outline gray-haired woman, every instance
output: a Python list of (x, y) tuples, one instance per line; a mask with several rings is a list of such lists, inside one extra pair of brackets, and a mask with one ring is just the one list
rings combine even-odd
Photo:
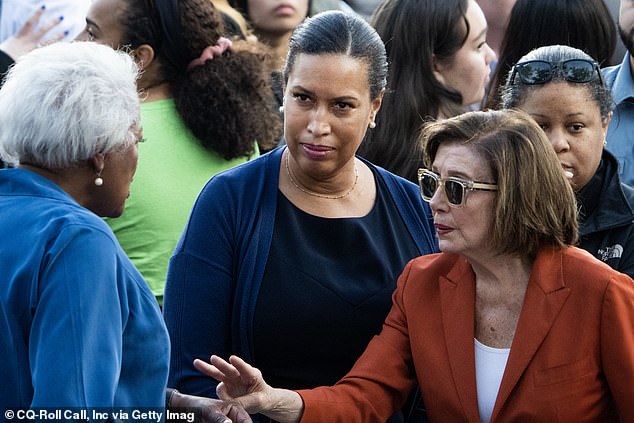
[[(12, 67), (0, 94), (0, 156), (18, 167), (0, 170), (0, 266), (3, 276), (0, 282), (0, 353), (4, 359), (0, 367), (0, 409), (75, 408), (85, 409), (102, 408), (117, 410), (128, 407), (147, 412), (148, 419), (164, 411), (169, 360), (169, 339), (156, 301), (142, 278), (121, 249), (112, 232), (100, 217), (116, 217), (122, 214), (137, 163), (137, 145), (142, 135), (139, 119), (139, 101), (136, 89), (138, 70), (130, 56), (93, 43), (63, 43), (37, 49), (26, 55)], [(197, 406), (207, 421), (226, 422), (213, 400), (184, 396), (171, 391), (172, 407)], [(245, 416), (223, 407), (238, 421)]]

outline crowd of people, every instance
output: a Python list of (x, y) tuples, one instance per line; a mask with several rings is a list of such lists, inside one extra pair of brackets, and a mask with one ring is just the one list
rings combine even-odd
[[(0, 207), (0, 294), (1, 366), (0, 411), (73, 409), (106, 411), (103, 420), (167, 421), (169, 411), (192, 413), (196, 421), (221, 423), (274, 422), (408, 423), (467, 422), (634, 422), (634, 165), (634, 0), (621, 0), (615, 17), (613, 1), (563, 0), (383, 0), (376, 4), (318, 0), (56, 0), (47, 5), (5, 0), (0, 3)], [(620, 63), (613, 58), (619, 38), (626, 50)], [(117, 411), (134, 409), (140, 413), (122, 418)], [(77, 13), (84, 14), (83, 30), (77, 29)]]

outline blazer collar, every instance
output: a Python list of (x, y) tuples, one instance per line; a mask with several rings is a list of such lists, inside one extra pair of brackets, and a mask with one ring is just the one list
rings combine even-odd
[[(569, 295), (569, 289), (564, 284), (562, 263), (563, 251), (550, 247), (544, 247), (539, 251), (531, 270), (531, 274), (507, 364), (491, 419), (493, 422), (503, 408), (505, 403), (543, 341)], [(468, 262), (463, 258), (457, 258), (454, 265), (446, 275), (439, 278), (442, 319), (448, 356), (457, 393), (464, 410), (467, 421), (479, 422), (475, 373), (474, 333), (475, 299), (475, 276)]]
[(493, 412), (490, 421), (495, 421), (496, 417), (501, 411), (512, 392), (545, 338), (570, 294), (570, 289), (564, 284), (563, 265), (564, 251), (551, 247), (544, 247), (539, 252), (533, 265), (517, 327), (511, 347), (510, 353)]
[(440, 275), (439, 284), (443, 326), (449, 362), (452, 372), (454, 384), (467, 421), (472, 422), (479, 422), (476, 390), (474, 340), (475, 290), (475, 276), (470, 265), (464, 258), (456, 256), (456, 262), (446, 276)]

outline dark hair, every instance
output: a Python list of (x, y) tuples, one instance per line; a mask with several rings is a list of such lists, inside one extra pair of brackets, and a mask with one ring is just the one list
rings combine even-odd
[(492, 219), (492, 230), (488, 246), (501, 254), (509, 254), (534, 258), (541, 246), (548, 245), (562, 248), (576, 243), (578, 231), (576, 200), (572, 189), (562, 172), (560, 163), (546, 135), (528, 114), (515, 110), (469, 112), (449, 119), (431, 123), (424, 128), (421, 134), (425, 165), (430, 169), (440, 145), (444, 143), (462, 143), (473, 148), (489, 165), (498, 188)]
[[(593, 61), (592, 57), (580, 50), (569, 46), (554, 45), (552, 46), (545, 46), (532, 51), (519, 59), (518, 63), (531, 60), (540, 60), (553, 63), (556, 63), (572, 59), (581, 59)], [(613, 103), (613, 99), (611, 91), (603, 82), (602, 78), (597, 74), (595, 78), (586, 83), (567, 82), (575, 86), (583, 87), (588, 90), (591, 96), (599, 107), (602, 120), (606, 119), (609, 115), (612, 109)], [(517, 76), (511, 83), (512, 73), (510, 73), (505, 84), (500, 88), (501, 96), (501, 106), (504, 108), (516, 108), (521, 106), (522, 102), (526, 97), (526, 92), (536, 87), (540, 87), (544, 85), (525, 85)], [(565, 81), (564, 75), (560, 72), (554, 72), (551, 81), (547, 83)]]
[(487, 108), (500, 108), (500, 87), (504, 83), (511, 68), (523, 55), (538, 47), (558, 44), (571, 46), (582, 50), (588, 54), (602, 66), (608, 64), (616, 45), (616, 28), (613, 18), (603, 0), (517, 0), (511, 12), (505, 36), (502, 43), (500, 55), (491, 82), (491, 86), (485, 104)]
[(300, 54), (316, 55), (325, 54), (343, 54), (364, 61), (368, 66), (368, 81), (371, 101), (376, 99), (385, 87), (387, 74), (387, 64), (385, 47), (381, 39), (373, 28), (364, 20), (360, 17), (338, 11), (326, 11), (307, 19), (296, 28), (289, 41), (289, 47), (284, 70), (284, 81), (287, 82), (289, 75), (292, 71), (296, 58)]
[(376, 118), (377, 128), (367, 132), (365, 140), (358, 153), (376, 164), (416, 182), (417, 169), (420, 165), (417, 137), (424, 122), (436, 119), (441, 111), (449, 117), (463, 112), (461, 94), (437, 81), (433, 71), (433, 57), (442, 61), (450, 61), (467, 40), (470, 29), (465, 15), (468, 7), (468, 0), (384, 0), (373, 15), (373, 25), (385, 43), (390, 69), (388, 80), (388, 88)]
[(251, 155), (257, 141), (261, 147), (270, 148), (276, 144), (281, 134), (281, 124), (270, 85), (270, 78), (267, 55), (257, 50), (266, 48), (261, 45), (254, 46), (242, 41), (234, 41), (233, 46), (220, 57), (187, 71), (188, 63), (199, 56), (207, 46), (215, 44), (224, 33), (223, 18), (209, 0), (166, 0), (175, 2), (179, 17), (166, 16), (162, 7), (153, 7), (153, 3), (146, 0), (126, 0), (126, 7), (122, 15), (122, 44), (135, 48), (143, 44), (152, 46), (159, 61), (162, 79), (169, 83), (177, 109), (184, 123), (205, 148), (216, 152), (227, 159)]

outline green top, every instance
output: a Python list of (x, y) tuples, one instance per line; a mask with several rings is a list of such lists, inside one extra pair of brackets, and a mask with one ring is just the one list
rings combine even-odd
[(141, 122), (146, 142), (139, 144), (139, 162), (124, 213), (120, 218), (106, 219), (127, 255), (143, 276), (161, 304), (169, 259), (182, 233), (195, 200), (205, 184), (215, 174), (244, 162), (248, 158), (240, 158), (227, 161), (221, 155), (205, 149), (184, 125), (172, 99), (141, 104)]

